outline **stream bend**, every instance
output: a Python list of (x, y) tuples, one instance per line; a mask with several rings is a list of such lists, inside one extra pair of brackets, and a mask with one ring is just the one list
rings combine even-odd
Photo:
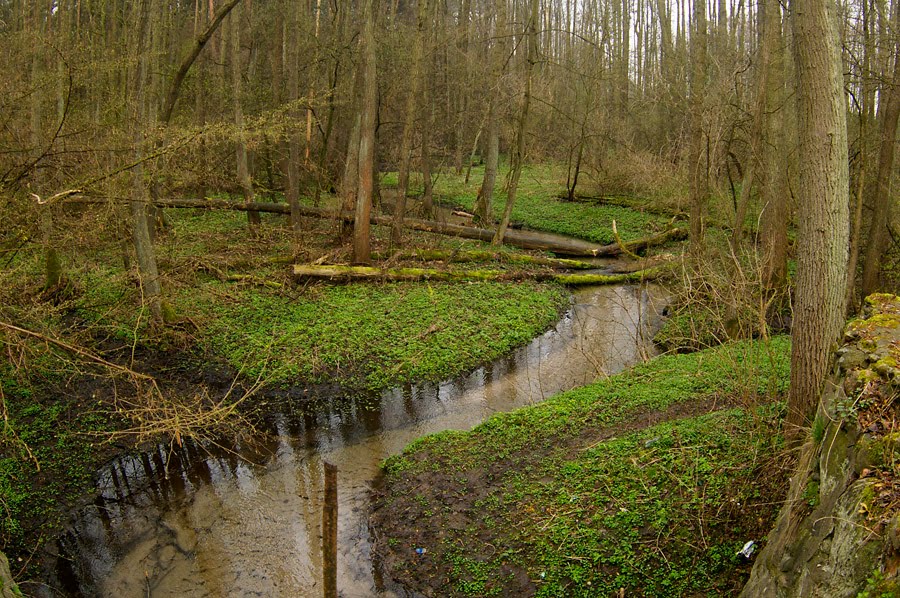
[(652, 353), (652, 336), (659, 324), (662, 292), (652, 286), (589, 287), (575, 292), (573, 305), (554, 328), (509, 355), (463, 377), (436, 384), (409, 385), (384, 392), (377, 401), (337, 397), (324, 401), (314, 413), (271, 415), (272, 442), (262, 454), (237, 445), (234, 452), (207, 452), (189, 444), (170, 454), (167, 444), (151, 452), (118, 458), (98, 474), (97, 500), (73, 515), (67, 532), (59, 541), (60, 555), (49, 583), (67, 595), (111, 596), (122, 598), (154, 596), (312, 596), (321, 594), (321, 520), (323, 485), (322, 461), (338, 466), (339, 506), (339, 591), (344, 597), (395, 596), (406, 594), (381, 577), (372, 557), (371, 535), (368, 526), (371, 488), (383, 459), (400, 451), (415, 438), (446, 429), (470, 429), (494, 413), (534, 404), (555, 394), (617, 372)]

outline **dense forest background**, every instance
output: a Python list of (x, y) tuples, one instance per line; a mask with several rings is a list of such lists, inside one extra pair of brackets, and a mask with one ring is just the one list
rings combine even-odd
[[(495, 164), (498, 150), (513, 163), (555, 161), (567, 165), (566, 196), (623, 194), (653, 197), (692, 214), (695, 235), (709, 219), (733, 227), (735, 241), (749, 228), (773, 256), (773, 277), (784, 277), (785, 228), (795, 210), (798, 187), (796, 65), (790, 50), (794, 34), (784, 6), (777, 2), (565, 1), (294, 2), (275, 0), (161, 2), (153, 1), (56, 0), (0, 3), (0, 26), (4, 36), (0, 186), (5, 196), (5, 244), (20, 233), (56, 246), (65, 232), (52, 227), (54, 204), (76, 192), (110, 202), (105, 225), (130, 221), (123, 198), (242, 194), (247, 200), (284, 195), (289, 203), (320, 202), (324, 192), (352, 193), (359, 170), (359, 136), (369, 137), (377, 171), (398, 170), (404, 198), (410, 171), (431, 178), (448, 169), (463, 171), (473, 158)], [(897, 111), (893, 84), (899, 14), (895, 3), (851, 1), (836, 6), (846, 101), (853, 227), (851, 271), (861, 264), (863, 293), (875, 289), (890, 235), (890, 184)], [(32, 215), (44, 203), (41, 231)]]

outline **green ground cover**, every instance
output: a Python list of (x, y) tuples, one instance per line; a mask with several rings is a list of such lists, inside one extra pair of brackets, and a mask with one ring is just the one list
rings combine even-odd
[(59, 390), (49, 397), (44, 386), (36, 385), (6, 367), (0, 371), (0, 388), (4, 401), (4, 417), (0, 466), (0, 542), (12, 561), (12, 571), (16, 572), (29, 565), (29, 547), (44, 540), (64, 523), (67, 515), (60, 507), (75, 501), (91, 488), (95, 469), (112, 448), (103, 436), (115, 426), (100, 401), (92, 399), (87, 392), (65, 392), (62, 380), (40, 382)]
[[(668, 217), (623, 206), (590, 201), (569, 202), (559, 198), (560, 192), (564, 190), (565, 168), (555, 164), (537, 164), (524, 167), (511, 219), (531, 229), (567, 235), (602, 244), (615, 242), (612, 231), (612, 221), (616, 220), (620, 236), (626, 241), (647, 236), (664, 229), (670, 221)], [(472, 210), (483, 176), (483, 166), (473, 167), (469, 183), (465, 184), (465, 177), (451, 172), (443, 172), (435, 179), (434, 190), (436, 200), (445, 205)], [(494, 212), (497, 219), (502, 214), (506, 204), (505, 181), (508, 167), (503, 163), (498, 174), (494, 195)], [(396, 173), (387, 173), (382, 180), (385, 187), (396, 185)], [(411, 193), (421, 193), (421, 182), (411, 185)]]
[[(337, 381), (363, 389), (380, 389), (413, 380), (436, 380), (462, 373), (520, 346), (553, 324), (568, 305), (567, 292), (559, 286), (529, 283), (296, 285), (289, 272), (293, 247), (285, 217), (264, 213), (258, 235), (248, 235), (245, 214), (239, 212), (167, 209), (171, 227), (156, 240), (157, 254), (165, 297), (174, 310), (174, 324), (163, 330), (150, 328), (133, 262), (123, 258), (120, 228), (109, 211), (72, 212), (58, 222), (59, 230), (72, 235), (59, 245), (67, 282), (64, 289), (42, 290), (41, 245), (32, 241), (7, 254), (0, 277), (0, 319), (139, 369), (149, 362), (157, 375), (178, 376), (179, 367), (195, 367), (222, 359), (252, 379), (259, 375), (272, 384)], [(117, 449), (104, 440), (103, 434), (130, 424), (115, 419), (110, 381), (87, 360), (32, 338), (4, 333), (0, 338), (5, 353), (16, 358), (0, 374), (0, 386), (6, 414), (0, 456), (0, 543), (11, 555), (24, 558), (58, 529), (65, 509), (89, 489), (94, 468)], [(337, 227), (333, 222), (306, 219), (297, 261), (346, 261), (347, 249), (335, 246)], [(410, 246), (452, 250), (484, 247), (480, 243), (407, 231)], [(525, 179), (535, 197), (555, 184), (540, 182), (552, 171), (535, 169)], [(387, 250), (388, 229), (373, 227), (373, 248)], [(587, 218), (583, 214), (569, 213), (573, 222)], [(191, 365), (177, 363), (183, 356)]]
[(344, 286), (315, 287), (296, 297), (255, 289), (227, 291), (229, 299), (225, 303), (203, 294), (182, 298), (204, 314), (202, 342), (248, 376), (262, 375), (271, 382), (290, 383), (293, 379), (314, 382), (338, 382), (377, 391), (403, 382), (426, 380), (435, 381), (463, 372), (494, 359), (532, 339), (554, 323), (568, 304), (568, 294), (560, 287), (527, 283), (521, 284), (485, 283), (458, 284), (435, 283), (429, 284), (352, 284)]
[[(624, 587), (627, 595), (674, 596), (729, 593), (749, 570), (736, 555), (745, 540), (761, 538), (776, 512), (768, 485), (781, 483), (768, 460), (782, 452), (777, 399), (786, 390), (789, 376), (789, 340), (778, 336), (769, 342), (739, 342), (692, 354), (664, 356), (604, 381), (564, 393), (537, 406), (495, 416), (469, 433), (447, 432), (420, 439), (385, 463), (386, 485), (375, 520), (391, 574), (415, 587), (447, 595), (500, 595), (511, 590), (542, 596), (611, 596)], [(390, 524), (403, 512), (403, 521), (417, 521), (416, 527)], [(428, 547), (424, 556), (414, 553), (416, 546)]]

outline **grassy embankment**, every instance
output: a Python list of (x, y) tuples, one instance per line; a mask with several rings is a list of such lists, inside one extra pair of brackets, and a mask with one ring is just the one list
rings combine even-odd
[(788, 387), (789, 340), (778, 336), (769, 342), (739, 342), (692, 354), (664, 356), (609, 379), (553, 397), (537, 406), (495, 416), (469, 433), (447, 432), (420, 439), (386, 462), (386, 485), (375, 520), (389, 574), (413, 587), (444, 596), (528, 595), (551, 596), (614, 596), (624, 587), (626, 596), (732, 595), (750, 569), (736, 554), (746, 540), (760, 540), (772, 522), (784, 476), (776, 466), (782, 453), (777, 399)]
[[(265, 214), (259, 236), (248, 236), (243, 213), (168, 210), (173, 228), (156, 242), (164, 290), (175, 311), (177, 324), (163, 331), (150, 329), (133, 268), (124, 265), (112, 216), (101, 209), (57, 219), (58, 230), (66, 233), (59, 243), (69, 285), (52, 296), (41, 291), (41, 246), (30, 241), (4, 255), (0, 319), (66, 342), (113, 361), (159, 376), (165, 393), (166, 381), (183, 382), (183, 372), (222, 362), (252, 380), (259, 375), (269, 384), (340, 381), (361, 389), (380, 389), (409, 380), (438, 379), (461, 373), (519, 346), (551, 325), (567, 303), (565, 291), (558, 286), (526, 283), (294, 285), (285, 259), (292, 251), (285, 219)], [(102, 460), (122, 447), (105, 440), (105, 433), (128, 424), (112, 416), (116, 407), (110, 371), (57, 346), (3, 330), (0, 336), (7, 359), (0, 369), (0, 385), (7, 415), (0, 461), (0, 547), (12, 555), (14, 573), (26, 565), (30, 551), (52, 535), (62, 521), (61, 506), (70, 504), (90, 488), (92, 473)], [(346, 250), (334, 246), (335, 224), (309, 219), (303, 235), (299, 259), (310, 261), (326, 256), (331, 262), (346, 259)], [(410, 245), (448, 249), (478, 247), (478, 243), (409, 232)], [(373, 228), (375, 248), (387, 248), (387, 230)], [(642, 237), (645, 221), (638, 218), (623, 234)], [(558, 183), (546, 180), (540, 188), (555, 188)], [(541, 170), (530, 179), (550, 176)], [(607, 225), (594, 218), (597, 230)]]

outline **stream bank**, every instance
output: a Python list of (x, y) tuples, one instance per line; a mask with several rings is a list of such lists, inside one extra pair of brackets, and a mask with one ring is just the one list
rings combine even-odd
[[(472, 285), (416, 284), (353, 285), (276, 290), (224, 284), (195, 273), (199, 280), (190, 297), (195, 320), (155, 334), (140, 327), (140, 314), (129, 307), (130, 292), (120, 277), (93, 280), (78, 296), (46, 316), (49, 323), (60, 321), (76, 344), (114, 364), (153, 377), (163, 394), (172, 397), (202, 396), (208, 405), (230, 393), (237, 396), (259, 376), (268, 383), (243, 405), (249, 419), (258, 421), (266, 412), (311, 409), (310, 397), (318, 395), (333, 397), (352, 391), (361, 407), (379, 390), (414, 379), (434, 381), (471, 370), (524, 344), (553, 325), (569, 306), (569, 294), (561, 287), (546, 285), (476, 284)], [(2, 339), (21, 365), (0, 368), (0, 387), (9, 418), (0, 476), (0, 495), (4, 506), (0, 536), (15, 575), (29, 592), (41, 575), (36, 566), (46, 542), (65, 525), (64, 517), (92, 492), (95, 471), (114, 456), (135, 449), (136, 438), (120, 433), (134, 424), (116, 414), (120, 401), (138, 397), (131, 379), (93, 361), (34, 339), (9, 335)], [(200, 234), (198, 242), (211, 243)]]
[(494, 416), (470, 432), (447, 432), (420, 439), (386, 462), (386, 481), (377, 501), (372, 522), (385, 575), (427, 596), (611, 596), (623, 589), (628, 596), (726, 595), (739, 591), (751, 568), (736, 554), (747, 540), (759, 541), (771, 525), (785, 489), (785, 468), (790, 460), (783, 449), (780, 434), (781, 407), (777, 399), (787, 390), (790, 342), (783, 336), (769, 340), (736, 342), (692, 354), (662, 356), (616, 376), (558, 395), (536, 406)]
[(368, 522), (369, 497), (382, 460), (424, 434), (446, 429), (467, 429), (494, 413), (527, 405), (618, 370), (643, 357), (659, 317), (648, 290), (640, 286), (578, 290), (572, 310), (552, 330), (510, 355), (464, 377), (437, 384), (409, 385), (381, 393), (377, 400), (338, 396), (326, 398), (311, 410), (272, 414), (267, 419), (273, 440), (266, 446), (230, 446), (228, 451), (206, 454), (187, 442), (180, 450), (162, 446), (137, 456), (117, 459), (99, 475), (98, 498), (75, 516), (56, 548), (63, 557), (50, 564), (46, 579), (51, 586), (68, 594), (124, 596), (167, 595), (231, 595), (249, 592), (277, 596), (306, 595), (320, 583), (319, 526), (321, 522), (322, 462), (326, 460), (339, 466), (339, 575), (345, 595), (404, 595), (374, 566)]

